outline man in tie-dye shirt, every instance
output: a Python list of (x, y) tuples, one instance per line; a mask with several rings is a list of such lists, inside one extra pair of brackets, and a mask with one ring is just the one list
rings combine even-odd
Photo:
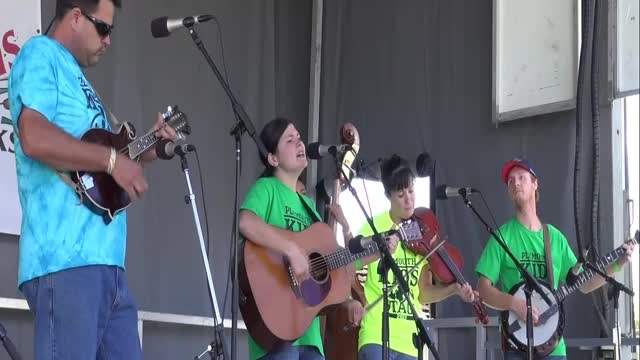
[[(120, 0), (57, 0), (52, 33), (48, 36), (37, 36), (30, 39), (16, 57), (9, 80), (10, 107), (16, 135), (15, 148), (19, 193), (23, 216), (20, 241), (18, 286), (23, 293), (35, 318), (35, 359), (141, 359), (141, 353), (137, 330), (137, 310), (128, 290), (124, 269), (127, 231), (125, 212), (121, 212), (107, 226), (101, 217), (82, 205), (72, 188), (63, 181), (56, 170), (106, 172), (135, 200), (145, 192), (148, 186), (141, 164), (107, 146), (88, 143), (78, 140), (86, 131), (93, 128), (112, 130), (102, 102), (83, 73), (83, 69), (97, 64), (110, 45), (115, 9), (120, 7)], [(163, 118), (159, 113), (154, 128), (158, 136), (173, 140), (176, 136), (175, 131), (163, 126)], [(142, 156), (142, 161), (155, 160), (155, 153), (149, 151)]]

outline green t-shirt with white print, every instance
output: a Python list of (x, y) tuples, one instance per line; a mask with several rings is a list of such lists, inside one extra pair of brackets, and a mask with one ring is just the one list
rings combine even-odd
[[(500, 232), (504, 238), (505, 244), (528, 271), (537, 279), (547, 282), (547, 271), (543, 230), (531, 231), (520, 223), (518, 219), (514, 218), (500, 227)], [(515, 264), (492, 236), (486, 246), (480, 258), (476, 267), (477, 274), (485, 277), (491, 281), (494, 286), (500, 281), (502, 291), (507, 293), (517, 284), (523, 280)], [(558, 287), (560, 280), (564, 282), (571, 267), (576, 264), (577, 260), (564, 235), (552, 225), (548, 225), (551, 251), (553, 260), (554, 290)], [(566, 356), (566, 347), (563, 337), (550, 356)]]
[[(300, 195), (286, 186), (277, 177), (265, 177), (257, 180), (244, 200), (241, 209), (251, 211), (268, 224), (278, 228), (296, 232), (304, 230), (314, 222), (301, 199), (307, 203), (309, 209), (313, 210), (317, 219), (320, 218), (311, 199), (304, 195)], [(317, 316), (304, 334), (293, 343), (294, 346), (298, 345), (315, 346), (320, 353), (324, 354), (321, 335), (319, 318)], [(249, 355), (251, 360), (259, 359), (268, 354), (249, 336)]]

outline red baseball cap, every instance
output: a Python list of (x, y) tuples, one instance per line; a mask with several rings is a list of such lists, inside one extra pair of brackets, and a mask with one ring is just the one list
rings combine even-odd
[(502, 179), (505, 184), (508, 180), (508, 176), (510, 172), (514, 167), (518, 167), (524, 169), (528, 171), (536, 178), (538, 177), (527, 160), (523, 158), (515, 158), (506, 162), (502, 170)]

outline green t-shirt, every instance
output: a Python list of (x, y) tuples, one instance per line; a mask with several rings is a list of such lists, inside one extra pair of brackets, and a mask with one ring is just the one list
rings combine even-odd
[[(547, 272), (543, 230), (532, 231), (523, 226), (515, 217), (500, 227), (500, 231), (507, 246), (522, 264), (535, 278), (547, 282)], [(490, 280), (494, 286), (501, 281), (501, 291), (509, 292), (513, 286), (522, 281), (520, 274), (514, 263), (504, 251), (497, 241), (491, 237), (486, 246), (476, 266), (476, 272)], [(548, 225), (549, 230), (551, 251), (553, 260), (554, 289), (558, 287), (560, 279), (564, 282), (569, 271), (577, 260), (564, 235), (552, 225)], [(566, 356), (566, 349), (564, 339), (561, 340), (550, 356)]]
[[(413, 334), (417, 332), (411, 309), (397, 286), (389, 294), (389, 333), (390, 349), (412, 356), (417, 357), (418, 353), (413, 343)], [(407, 280), (415, 308), (420, 314), (422, 307), (419, 301), (419, 288), (420, 270), (427, 264), (427, 260), (409, 273), (409, 271), (415, 264), (421, 260), (422, 256), (414, 254), (399, 244), (394, 253), (393, 257), (403, 274), (408, 274)], [(367, 344), (376, 344), (381, 345), (382, 313), (383, 307), (381, 302), (376, 306), (368, 311), (362, 320), (359, 335), (359, 349)], [(382, 296), (383, 282), (377, 271), (379, 259), (367, 265), (367, 276), (364, 286), (365, 301), (370, 304)], [(397, 227), (393, 222), (388, 212), (384, 212), (373, 219), (376, 229), (381, 232), (390, 230)], [(374, 233), (367, 222), (358, 233), (364, 236), (370, 236)], [(395, 278), (390, 270), (388, 274), (389, 285), (395, 284)]]
[[(267, 223), (275, 227), (297, 232), (305, 229), (313, 223), (314, 219), (310, 216), (299, 195), (285, 185), (276, 177), (259, 178), (249, 192), (243, 202), (241, 209), (251, 211)], [(295, 341), (292, 345), (302, 345), (315, 346), (322, 355), (323, 350), (319, 319), (317, 316), (303, 335)], [(249, 335), (249, 353), (252, 360), (260, 358), (267, 354)], [(304, 200), (314, 212), (318, 220), (320, 218), (311, 199), (302, 194)]]

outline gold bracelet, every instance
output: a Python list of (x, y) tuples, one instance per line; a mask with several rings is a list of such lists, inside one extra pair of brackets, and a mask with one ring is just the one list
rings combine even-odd
[(117, 154), (115, 148), (111, 147), (110, 152), (110, 156), (108, 165), (107, 169), (107, 173), (110, 175), (111, 175), (115, 167), (115, 165)]

